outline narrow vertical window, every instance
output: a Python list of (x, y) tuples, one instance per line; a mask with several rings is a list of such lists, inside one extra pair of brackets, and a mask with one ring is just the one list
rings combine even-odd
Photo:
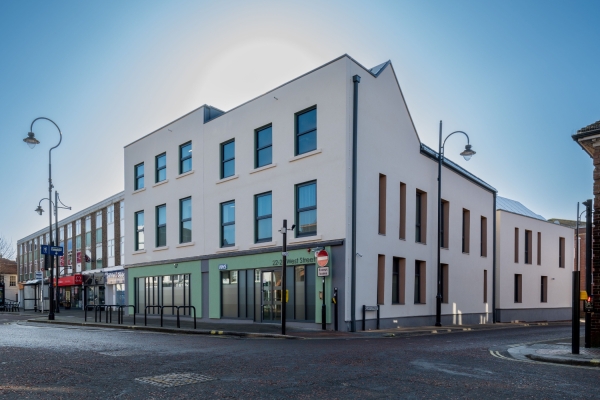
[(166, 153), (163, 153), (163, 154), (156, 156), (155, 165), (156, 163), (156, 171), (155, 182), (157, 183), (166, 180)]
[(517, 263), (519, 262), (519, 228), (515, 228), (514, 241), (514, 262)]
[(448, 303), (449, 289), (449, 269), (448, 264), (441, 264), (442, 278), (442, 303)]
[(537, 232), (537, 265), (541, 265), (541, 243), (542, 239), (541, 236), (541, 232)]
[(166, 205), (161, 205), (156, 207), (156, 247), (163, 247), (167, 245), (166, 224)]
[(255, 242), (267, 242), (272, 240), (272, 196), (271, 192), (260, 194), (255, 196)]
[(462, 238), (462, 253), (470, 253), (470, 211), (466, 209), (463, 209), (463, 215)]
[(231, 202), (221, 203), (221, 247), (227, 247), (235, 245), (235, 201), (229, 201)]
[(487, 286), (488, 288), (487, 279), (487, 270), (484, 270), (483, 283), (483, 302), (486, 303), (487, 303)]
[(528, 264), (532, 264), (532, 254), (533, 256), (532, 249), (532, 232), (528, 230), (525, 230), (525, 263)]
[(272, 126), (268, 126), (257, 130), (255, 134), (256, 151), (255, 156), (255, 168), (257, 168), (272, 164)]
[(416, 260), (415, 262), (414, 279), (414, 303), (417, 304), (421, 303), (421, 293), (420, 295), (421, 284), (420, 279), (421, 281), (421, 274), (420, 261)]
[(192, 143), (191, 141), (184, 144), (180, 145), (179, 154), (179, 174), (183, 174), (192, 170)]
[(441, 225), (440, 244), (440, 247), (445, 248), (449, 248), (449, 202), (442, 199), (441, 210), (440, 208), (441, 213), (440, 217)]
[(417, 242), (421, 242), (422, 240), (422, 234), (421, 230), (422, 222), (422, 216), (421, 207), (422, 201), (421, 196), (421, 192), (417, 192), (416, 195), (416, 201), (415, 224), (415, 241)]
[(144, 163), (140, 163), (135, 166), (134, 169), (135, 178), (134, 183), (134, 190), (138, 190), (144, 188)]
[(386, 180), (386, 175), (382, 174), (379, 174), (379, 234), (384, 235), (386, 234), (386, 185), (387, 187)]
[(561, 237), (559, 239), (559, 268), (565, 268), (565, 238)]
[(515, 274), (514, 277), (514, 302), (517, 303), (521, 303), (522, 301), (522, 275), (520, 274)]
[(401, 182), (400, 185), (400, 205), (399, 203), (400, 209), (399, 238), (405, 240), (406, 238), (406, 184)]
[(547, 288), (548, 281), (547, 276), (541, 276), (541, 292), (540, 301), (544, 303), (548, 302), (547, 301), (547, 294), (548, 286)]
[(303, 154), (317, 149), (317, 112), (316, 107), (309, 110), (296, 114), (296, 155)]
[(482, 216), (481, 218), (480, 235), (480, 255), (483, 257), (487, 257), (487, 218)]
[(405, 304), (405, 258), (393, 257), (393, 271), (392, 294), (392, 304)]
[(385, 256), (380, 254), (378, 257), (377, 281), (377, 304), (380, 305), (384, 304), (385, 294)]
[(296, 215), (296, 237), (315, 235), (317, 232), (317, 186), (316, 181), (307, 183), (296, 186), (296, 202), (297, 206)]
[(180, 200), (180, 227), (179, 231), (180, 243), (188, 243), (192, 241), (192, 206), (191, 197)]
[(229, 177), (235, 175), (235, 140), (231, 140), (221, 144), (221, 179)]

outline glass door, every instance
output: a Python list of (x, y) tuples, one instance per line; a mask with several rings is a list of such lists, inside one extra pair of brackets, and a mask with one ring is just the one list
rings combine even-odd
[(262, 322), (274, 322), (281, 321), (282, 293), (282, 284), (281, 280), (282, 276), (281, 271), (262, 271)]

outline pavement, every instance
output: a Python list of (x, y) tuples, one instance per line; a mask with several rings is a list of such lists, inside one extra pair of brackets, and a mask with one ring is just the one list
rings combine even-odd
[[(510, 345), (505, 350), (508, 356), (516, 360), (527, 362), (543, 362), (577, 366), (600, 367), (600, 348), (586, 348), (580, 345), (579, 354), (573, 354), (570, 338), (564, 338), (540, 342)], [(493, 356), (502, 357), (502, 350), (491, 350)], [(580, 337), (580, 344), (584, 343), (584, 337)]]

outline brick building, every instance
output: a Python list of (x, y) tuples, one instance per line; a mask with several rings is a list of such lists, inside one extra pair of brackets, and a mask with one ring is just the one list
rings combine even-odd
[(6, 259), (0, 257), (0, 282), (4, 282), (4, 298), (9, 300), (18, 301), (17, 271), (17, 263), (13, 260)]

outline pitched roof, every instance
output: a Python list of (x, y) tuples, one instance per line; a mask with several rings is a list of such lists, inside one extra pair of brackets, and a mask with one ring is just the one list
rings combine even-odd
[(593, 131), (600, 130), (600, 120), (582, 128), (577, 131), (577, 134), (590, 132)]
[[(547, 220), (547, 221), (574, 229), (576, 228), (577, 223), (575, 220), (561, 219), (555, 218), (551, 218)], [(580, 232), (586, 228), (586, 224), (584, 220), (583, 221), (579, 221), (579, 226)]]
[(526, 207), (520, 202), (499, 196), (497, 196), (496, 203), (496, 210), (502, 210), (514, 213), (541, 220), (546, 221), (544, 217), (540, 215), (535, 213)]
[(0, 275), (9, 274), (16, 275), (17, 273), (17, 265), (16, 261), (3, 258), (0, 258)]

